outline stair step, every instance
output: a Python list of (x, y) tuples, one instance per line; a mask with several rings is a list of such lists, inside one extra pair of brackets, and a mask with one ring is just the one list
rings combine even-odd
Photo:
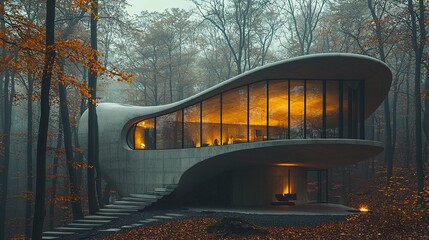
[(100, 232), (117, 232), (121, 230), (120, 228), (108, 228), (110, 229), (104, 229), (98, 231)]
[(48, 232), (44, 232), (41, 234), (46, 235), (70, 235), (75, 234), (74, 232), (70, 232), (56, 231), (46, 231)]
[(122, 201), (116, 201), (112, 204), (116, 205), (120, 205), (135, 206), (146, 206), (152, 204), (148, 202), (142, 202), (128, 201), (124, 201), (120, 200)]
[(87, 215), (89, 216), (85, 216), (84, 219), (93, 219), (106, 220), (111, 219), (111, 220), (119, 218), (117, 217), (111, 216), (107, 216), (93, 215)]
[(121, 227), (121, 228), (126, 229), (132, 228), (135, 226), (128, 225), (124, 225), (122, 226)]
[(107, 209), (101, 209), (98, 211), (102, 212), (117, 213), (125, 213), (136, 212), (139, 210), (137, 209), (118, 209), (111, 208)]
[(157, 192), (166, 192), (170, 193), (175, 190), (171, 188), (155, 188), (154, 191)]
[(75, 227), (98, 227), (103, 225), (103, 224), (87, 223), (71, 223), (66, 226)]
[(120, 205), (112, 204), (110, 205), (105, 205), (106, 208), (113, 209), (124, 209), (139, 210), (144, 208), (146, 206), (136, 206), (124, 205)]
[(86, 219), (78, 219), (80, 220), (75, 220), (72, 222), (81, 223), (108, 223), (112, 220), (102, 220)]
[(131, 214), (132, 213), (126, 212), (97, 212), (96, 214), (104, 216), (127, 216)]
[(169, 184), (164, 186), (167, 188), (172, 189), (176, 189), (178, 186), (178, 184)]
[(148, 191), (147, 194), (154, 195), (156, 195), (159, 199), (163, 197), (164, 196), (168, 195), (172, 192), (166, 191)]
[(50, 240), (53, 239), (59, 239), (59, 237), (53, 236), (42, 236), (42, 239)]
[(131, 197), (139, 198), (148, 199), (159, 199), (160, 197), (156, 195), (150, 194), (130, 194)]
[(70, 227), (58, 227), (53, 230), (66, 231), (88, 231), (92, 229), (93, 228), (89, 228), (85, 227), (87, 228)]
[(173, 219), (173, 217), (171, 216), (163, 216), (159, 215), (161, 216), (153, 216), (153, 218), (160, 219)]
[(166, 213), (165, 215), (176, 217), (180, 217), (185, 215), (184, 214), (170, 213)]
[(150, 218), (148, 219), (138, 221), (140, 222), (145, 223), (156, 222), (154, 221), (159, 221), (159, 219)]
[(146, 198), (130, 197), (124, 197), (120, 200), (126, 201), (137, 202), (145, 202), (152, 203), (157, 201), (159, 199), (157, 198)]

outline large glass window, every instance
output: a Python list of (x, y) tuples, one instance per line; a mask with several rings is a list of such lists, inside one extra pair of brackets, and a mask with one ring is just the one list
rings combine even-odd
[(290, 83), (290, 139), (296, 139), (305, 138), (305, 132), (304, 134), (305, 125), (304, 116), (305, 110), (304, 112), (305, 104), (304, 106), (305, 94), (305, 81), (301, 80), (291, 80)]
[(355, 82), (351, 81), (344, 81), (343, 84), (343, 123), (344, 131), (343, 129), (344, 137), (347, 138), (354, 138), (356, 137), (357, 127), (357, 121), (355, 112), (356, 106), (356, 89), (357, 85)]
[(182, 112), (180, 109), (179, 111), (168, 114), (162, 116), (156, 117), (156, 149), (165, 149), (178, 148), (182, 148)]
[(319, 80), (307, 80), (306, 83), (306, 138), (321, 138), (323, 133), (323, 81)]
[(137, 149), (155, 149), (155, 133), (154, 124), (154, 120), (153, 118), (151, 119), (147, 119), (139, 122), (135, 125), (134, 138), (134, 148)]
[(282, 139), (319, 138), (364, 138), (364, 89), (363, 82), (357, 81), (327, 80), (270, 80), (259, 82), (233, 89), (193, 105), (172, 113), (141, 121), (131, 127), (127, 139), (130, 147), (137, 149), (161, 149), (202, 147), (247, 142)]
[(340, 137), (339, 134), (339, 85), (338, 81), (328, 81), (330, 80), (326, 81), (326, 137), (329, 138), (336, 138)]
[(280, 139), (288, 139), (288, 88), (289, 82), (286, 80), (281, 81), (279, 80), (269, 81), (268, 88), (269, 86), (269, 92), (268, 94), (269, 98), (269, 102), (268, 106), (269, 110), (269, 139), (273, 140)]
[(254, 141), (259, 141), (266, 140), (267, 138), (267, 86), (265, 81), (259, 83), (251, 84), (249, 88), (249, 125), (250, 123), (249, 141), (253, 142)]
[(231, 144), (247, 142), (247, 90), (247, 86), (231, 90), (222, 94), (222, 144)]
[(201, 147), (220, 145), (221, 141), (220, 135), (220, 96), (216, 96), (202, 102), (202, 140)]
[(191, 106), (184, 109), (184, 147), (187, 148), (200, 147), (201, 145), (200, 122), (200, 103)]

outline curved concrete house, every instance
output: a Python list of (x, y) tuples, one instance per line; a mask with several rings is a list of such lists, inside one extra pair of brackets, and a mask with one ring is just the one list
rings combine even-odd
[[(299, 57), (266, 65), (244, 73), (179, 102), (160, 106), (133, 106), (110, 103), (100, 103), (97, 109), (100, 139), (100, 164), (103, 177), (123, 195), (148, 192), (168, 185), (176, 187), (175, 196), (217, 203), (236, 205), (266, 205), (276, 200), (274, 195), (280, 193), (296, 193), (298, 203), (314, 200), (327, 201), (327, 168), (349, 165), (367, 159), (383, 151), (382, 143), (365, 139), (365, 119), (373, 113), (388, 93), (392, 78), (391, 72), (385, 64), (373, 58), (352, 54), (318, 54)], [(81, 146), (86, 146), (87, 132), (87, 111), (81, 118), (79, 128), (79, 138)], [(309, 185), (308, 171), (316, 173), (315, 185)]]

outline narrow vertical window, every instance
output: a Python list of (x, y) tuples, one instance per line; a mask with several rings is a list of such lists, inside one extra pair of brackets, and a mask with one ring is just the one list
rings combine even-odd
[(155, 135), (154, 120), (153, 118), (151, 119), (147, 119), (139, 122), (135, 125), (134, 136), (134, 147), (135, 149), (144, 150), (148, 150), (155, 149)]
[(246, 87), (242, 87), (228, 91), (222, 94), (222, 144), (231, 144), (247, 142), (247, 85)]
[(283, 139), (288, 139), (288, 126), (289, 128), (288, 115), (289, 110), (288, 107), (288, 80), (273, 80), (269, 82), (269, 100), (268, 98), (269, 106), (269, 136), (270, 140)]
[(180, 109), (179, 111), (157, 117), (156, 120), (156, 149), (165, 149), (182, 148), (182, 112)]
[(249, 88), (249, 126), (250, 124), (249, 131), (249, 141), (252, 142), (258, 141), (262, 141), (267, 139), (267, 91), (266, 81), (258, 83), (251, 84)]
[(220, 96), (218, 95), (202, 102), (202, 138), (201, 147), (213, 146), (220, 145), (221, 142), (220, 135), (221, 128), (220, 123), (221, 123), (220, 116)]
[(323, 133), (323, 81), (319, 80), (307, 80), (306, 86), (307, 90), (306, 91), (306, 124), (307, 130), (306, 132), (307, 138), (318, 138), (322, 137)]
[(340, 121), (339, 123), (340, 115), (340, 111), (341, 113), (340, 106), (339, 100), (340, 96), (339, 89), (339, 85), (338, 81), (331, 80), (327, 80), (326, 83), (326, 138), (337, 138), (341, 137), (340, 134)]
[(200, 103), (191, 106), (184, 109), (184, 147), (187, 148), (201, 147), (200, 131)]
[(304, 130), (305, 126), (304, 114), (305, 114), (304, 108), (305, 108), (304, 102), (305, 94), (305, 81), (301, 80), (292, 80), (290, 83), (290, 121), (290, 139), (296, 139), (305, 138), (305, 134)]

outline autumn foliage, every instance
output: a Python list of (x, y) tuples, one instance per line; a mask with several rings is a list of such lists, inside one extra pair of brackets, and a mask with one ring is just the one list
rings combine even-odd
[[(12, 72), (22, 74), (33, 74), (37, 76), (36, 79), (41, 79), (41, 76), (43, 68), (45, 47), (45, 30), (42, 23), (31, 21), (21, 14), (23, 10), (22, 6), (5, 0), (5, 9), (0, 9), (4, 11), (5, 27), (5, 31), (0, 31), (0, 47), (6, 49), (7, 53), (0, 60), (0, 70), (7, 69)], [(52, 73), (54, 81), (63, 83), (67, 86), (73, 86), (82, 94), (89, 98), (90, 96), (88, 87), (85, 79), (80, 79), (73, 74), (69, 74), (61, 68), (58, 59), (63, 59), (69, 64), (79, 64), (90, 71), (114, 80), (130, 82), (134, 75), (121, 72), (115, 66), (104, 63), (100, 60), (95, 60), (93, 56), (102, 56), (102, 54), (92, 49), (89, 44), (80, 39), (62, 39), (60, 35), (54, 46), (56, 54), (56, 60)], [(80, 7), (84, 2), (75, 6)]]

